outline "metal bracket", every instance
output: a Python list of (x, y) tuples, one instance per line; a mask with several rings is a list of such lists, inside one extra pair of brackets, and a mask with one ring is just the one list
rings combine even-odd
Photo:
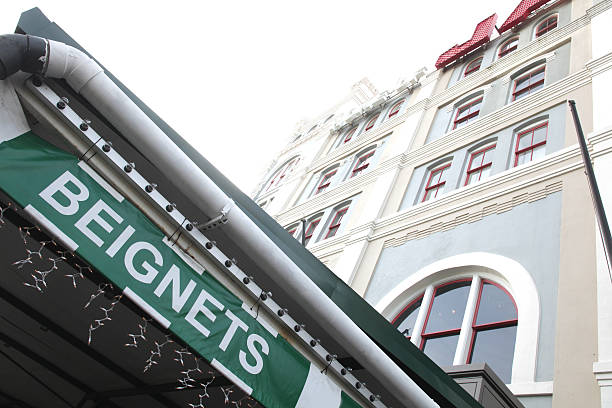
[(203, 224), (196, 226), (201, 231), (206, 230), (210, 230), (218, 227), (228, 222), (227, 215), (230, 212), (231, 208), (235, 206), (234, 200), (230, 200), (220, 211), (218, 216), (215, 217)]

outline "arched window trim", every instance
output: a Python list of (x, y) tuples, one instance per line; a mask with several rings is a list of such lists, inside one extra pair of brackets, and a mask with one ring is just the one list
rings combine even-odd
[[(559, 13), (557, 12), (552, 12), (539, 20), (535, 25), (533, 31), (533, 39), (539, 38), (541, 36), (557, 28), (559, 23)], [(543, 25), (545, 22), (554, 17), (556, 18), (555, 25), (553, 28), (549, 28), (545, 31), (541, 33), (540, 26)]]
[[(471, 74), (479, 71), (483, 61), (483, 57), (482, 56), (474, 58), (466, 64), (463, 73), (463, 77), (466, 77)], [(477, 67), (474, 67), (475, 63), (477, 63)]]
[[(512, 372), (511, 384), (528, 383), (535, 383), (535, 377), (540, 321), (540, 300), (534, 280), (526, 269), (519, 263), (509, 258), (500, 255), (482, 252), (473, 252), (454, 256), (443, 259), (426, 266), (413, 274), (400, 283), (376, 304), (375, 309), (389, 320), (396, 316), (409, 302), (413, 301), (425, 291), (425, 297), (432, 294), (430, 289), (433, 285), (437, 285), (459, 279), (476, 276), (499, 284), (507, 290), (515, 301), (518, 313), (518, 322)], [(412, 338), (412, 342), (419, 340)]]
[(391, 106), (388, 111), (386, 115), (386, 119), (389, 119), (399, 114), (406, 101), (406, 98), (402, 98), (394, 102)]
[(290, 176), (293, 171), (301, 159), (300, 155), (296, 155), (286, 161), (273, 172), (271, 177), (268, 178), (265, 185), (263, 186), (262, 193), (266, 193), (273, 190), (284, 182), (286, 177)]
[[(503, 57), (517, 50), (518, 48), (519, 37), (518, 35), (514, 35), (503, 42), (500, 45), (497, 50), (497, 57), (498, 59)], [(505, 48), (507, 47), (505, 46), (516, 40), (516, 45), (509, 47)]]

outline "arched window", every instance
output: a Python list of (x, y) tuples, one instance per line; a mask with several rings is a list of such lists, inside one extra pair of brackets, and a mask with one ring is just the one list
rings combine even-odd
[(405, 101), (405, 99), (402, 99), (394, 104), (389, 110), (389, 112), (387, 116), (387, 118), (390, 118), (398, 114), (402, 106)]
[(543, 88), (545, 80), (545, 65), (541, 65), (532, 69), (516, 78), (513, 82), (512, 101), (522, 98)]
[(310, 219), (306, 227), (303, 246), (304, 245), (305, 246), (309, 243), (312, 238), (315, 231), (322, 218), (322, 214), (318, 214)]
[(494, 150), (497, 144), (493, 143), (486, 146), (471, 153), (467, 169), (466, 179), (464, 185), (472, 184), (488, 177), (491, 170)]
[(467, 64), (464, 71), (464, 77), (465, 77), (473, 73), (478, 71), (480, 69), (483, 59), (483, 57), (478, 57)]
[(478, 118), (483, 99), (481, 92), (481, 95), (471, 99), (464, 103), (456, 107), (454, 116), (452, 130), (456, 129), (476, 120)]
[(341, 145), (347, 143), (351, 140), (355, 133), (357, 129), (357, 127), (355, 126), (347, 131), (341, 139), (341, 142), (338, 144)]
[(515, 167), (522, 164), (527, 163), (540, 158), (544, 156), (545, 154), (548, 130), (548, 120), (535, 125), (525, 130), (519, 132), (516, 137), (515, 152), (514, 151), (515, 158), (514, 165)]
[(535, 33), (535, 38), (537, 38), (546, 33), (552, 30), (557, 27), (558, 21), (558, 16), (559, 15), (556, 14), (549, 16), (546, 18), (536, 26)]
[(377, 114), (375, 115), (369, 119), (364, 128), (364, 131), (367, 131), (373, 128), (379, 116), (379, 114)]
[(517, 308), (513, 298), (504, 287), (495, 282), (475, 276), (472, 277), (431, 285), (422, 293), (417, 296), (392, 320), (392, 324), (440, 366), (446, 366), (469, 363), (486, 362), (505, 383), (510, 383), (518, 320)]
[(277, 170), (275, 174), (271, 178), (265, 190), (268, 191), (273, 188), (281, 184), (284, 178), (292, 172), (300, 161), (300, 157), (295, 157), (287, 162)]
[(318, 184), (315, 190), (313, 195), (320, 194), (318, 193), (323, 193), (330, 185), (332, 181), (332, 180), (337, 172), (338, 169), (339, 168), (335, 167), (333, 168), (325, 171), (321, 173), (320, 179)]
[(518, 40), (519, 40), (518, 36), (511, 38), (505, 42), (499, 47), (498, 54), (498, 58), (500, 58), (514, 51), (518, 48)]
[(360, 174), (368, 168), (375, 153), (375, 149), (371, 149), (365, 152), (364, 152), (357, 156), (355, 160), (353, 168), (348, 178), (354, 177)]
[(448, 161), (428, 171), (430, 172), (427, 175), (427, 182), (424, 189), (424, 193), (421, 202), (424, 202), (437, 197), (438, 194), (443, 194), (444, 188), (450, 167), (452, 163)]

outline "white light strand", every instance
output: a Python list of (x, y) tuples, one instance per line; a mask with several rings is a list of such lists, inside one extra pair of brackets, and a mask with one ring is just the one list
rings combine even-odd
[(186, 349), (188, 348), (183, 348), (179, 350), (177, 349), (174, 350), (175, 353), (178, 354), (178, 357), (174, 358), (174, 361), (176, 361), (182, 365), (180, 366), (184, 366), (184, 361), (183, 356), (190, 356), (193, 354)]
[[(5, 224), (4, 215), (5, 211), (12, 207), (12, 203), (10, 202), (8, 202), (7, 207), (5, 207), (3, 208), (0, 204), (0, 224), (4, 225)], [(1, 225), (0, 227), (1, 229)]]
[(88, 338), (88, 345), (91, 344), (93, 332), (103, 326), (105, 321), (111, 321), (112, 319), (110, 316), (115, 307), (120, 301), (123, 295), (121, 294), (114, 297), (111, 303), (109, 308), (99, 307), (104, 313), (104, 317), (101, 319), (95, 319), (93, 324), (90, 324)]
[(138, 325), (140, 332), (139, 334), (133, 334), (129, 333), (128, 335), (131, 339), (133, 343), (126, 343), (125, 346), (128, 347), (132, 347), (137, 348), (138, 346), (138, 339), (142, 339), (142, 341), (147, 341), (146, 337), (145, 336), (147, 328), (148, 323), (152, 320), (151, 319), (147, 319), (144, 317), (142, 317), (143, 324), (138, 323)]
[(76, 263), (75, 262), (74, 267), (79, 270), (71, 274), (67, 274), (63, 276), (66, 276), (64, 277), (71, 278), (73, 286), (75, 289), (77, 286), (77, 278), (84, 279), (84, 275), (83, 272), (87, 272), (92, 273), (92, 271), (91, 267), (87, 266), (82, 266)]
[[(43, 292), (43, 288), (46, 289), (47, 285), (46, 279), (49, 274), (54, 271), (58, 269), (57, 264), (65, 260), (66, 259), (62, 256), (55, 258), (47, 258), (52, 264), (50, 268), (46, 270), (41, 270), (35, 269), (31, 276), (34, 281), (33, 285), (32, 283), (24, 282), (25, 286), (34, 288), (38, 290), (39, 292)], [(41, 251), (44, 246), (44, 244), (41, 248)]]
[[(179, 372), (184, 376), (177, 381), (182, 385), (176, 387), (178, 389), (182, 389), (191, 388), (195, 387), (198, 383), (196, 379), (192, 377), (192, 374), (198, 373), (202, 373), (200, 366), (200, 359), (194, 355), (195, 366), (194, 368), (190, 368), (185, 371)], [(174, 360), (177, 361), (177, 359)]]
[(86, 304), (85, 303), (84, 309), (88, 308), (95, 299), (106, 292), (106, 289), (109, 288), (112, 290), (113, 288), (112, 284), (106, 283), (103, 283), (99, 284), (97, 289), (94, 293), (90, 295), (90, 298)]
[(223, 392), (224, 398), (224, 404), (226, 405), (230, 403), (230, 396), (233, 392), (233, 388), (234, 386), (233, 385), (226, 388), (220, 387), (221, 391)]
[[(170, 339), (171, 335), (167, 334), (163, 343), (159, 344), (158, 342), (154, 342), (156, 349), (154, 350), (150, 350), (150, 355), (146, 361), (146, 364), (143, 370), (144, 373), (149, 370), (153, 365), (157, 365), (162, 356), (161, 352), (163, 347), (168, 344), (174, 342)], [(157, 356), (157, 360), (155, 359)]]

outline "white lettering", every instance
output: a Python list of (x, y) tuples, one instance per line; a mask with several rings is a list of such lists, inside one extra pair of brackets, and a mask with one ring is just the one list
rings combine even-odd
[[(84, 184), (68, 171), (66, 171), (41, 192), (38, 195), (62, 215), (73, 215), (79, 210), (79, 202), (87, 200), (89, 196), (89, 192)], [(58, 192), (64, 195), (64, 197), (68, 199), (69, 204), (65, 206), (59, 203), (53, 196)], [(79, 193), (74, 193), (67, 188), (69, 182), (79, 189)]]
[(256, 349), (254, 344), (258, 342), (261, 347), (261, 352), (267, 356), (269, 352), (269, 346), (265, 340), (260, 336), (256, 334), (251, 334), (247, 339), (247, 347), (250, 353), (255, 360), (255, 365), (251, 365), (247, 362), (246, 357), (246, 353), (240, 349), (239, 356), (239, 360), (243, 368), (248, 372), (255, 375), (260, 373), (263, 367), (263, 360), (257, 349)]
[(92, 231), (89, 228), (89, 223), (93, 221), (109, 233), (113, 230), (113, 227), (99, 215), (102, 211), (110, 215), (119, 225), (124, 219), (102, 200), (98, 200), (74, 225), (78, 229), (100, 248), (104, 244), (103, 240)]
[(236, 332), (237, 328), (239, 328), (246, 332), (248, 331), (249, 327), (229, 310), (226, 310), (225, 315), (232, 321), (219, 346), (222, 351), (226, 351), (227, 348), (233, 337)]
[(195, 288), (196, 284), (193, 280), (190, 280), (182, 294), (181, 295), (180, 278), (180, 270), (177, 266), (173, 264), (168, 271), (154, 292), (157, 297), (160, 297), (172, 282), (172, 307), (176, 312), (180, 312), (182, 308)]
[(207, 308), (204, 304), (207, 300), (211, 303), (218, 309), (221, 311), (225, 308), (220, 302), (207, 292), (203, 288), (200, 294), (185, 318), (191, 325), (199, 331), (206, 337), (209, 337), (210, 331), (195, 319), (196, 315), (201, 312), (212, 322), (214, 322), (216, 318), (215, 314), (211, 310)]
[(150, 284), (158, 274), (158, 271), (151, 266), (147, 261), (142, 262), (142, 266), (147, 272), (145, 275), (136, 270), (133, 263), (135, 255), (140, 251), (143, 250), (149, 251), (154, 257), (155, 264), (159, 266), (163, 266), (163, 259), (161, 254), (154, 246), (147, 242), (136, 242), (130, 246), (126, 252), (124, 260), (124, 264), (127, 270), (134, 278), (143, 283)]
[(113, 258), (116, 254), (123, 246), (135, 231), (135, 229), (129, 224), (124, 230), (115, 240), (111, 245), (105, 252), (109, 257)]

